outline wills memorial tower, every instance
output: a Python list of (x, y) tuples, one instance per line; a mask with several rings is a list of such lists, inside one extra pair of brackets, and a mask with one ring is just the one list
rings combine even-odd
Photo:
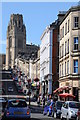
[(6, 68), (7, 70), (11, 68), (13, 68), (13, 67), (15, 64), (15, 58), (17, 57), (18, 53), (22, 51), (25, 52), (26, 48), (26, 28), (23, 22), (23, 16), (20, 14), (12, 14), (10, 18), (10, 19), (7, 30), (7, 39), (6, 54)]

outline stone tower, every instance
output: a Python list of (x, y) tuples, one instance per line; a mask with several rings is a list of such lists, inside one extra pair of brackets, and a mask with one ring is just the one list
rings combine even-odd
[(15, 59), (20, 51), (23, 51), (24, 52), (26, 48), (26, 28), (23, 22), (23, 16), (20, 14), (12, 14), (10, 18), (10, 21), (8, 25), (7, 32), (7, 39), (6, 54), (6, 69), (13, 68), (13, 67), (15, 63)]

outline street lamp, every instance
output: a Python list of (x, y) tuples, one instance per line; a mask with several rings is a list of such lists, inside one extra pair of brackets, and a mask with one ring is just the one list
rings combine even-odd
[(31, 79), (26, 80), (28, 81), (29, 89), (29, 106), (30, 104), (30, 93), (31, 95), (30, 90)]
[(39, 82), (39, 80), (40, 79), (36, 78), (34, 80), (36, 83), (36, 101), (37, 99), (37, 82)]

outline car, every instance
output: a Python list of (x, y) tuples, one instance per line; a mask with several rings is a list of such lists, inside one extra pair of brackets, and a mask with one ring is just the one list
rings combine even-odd
[(1, 109), (3, 113), (4, 110), (6, 105), (7, 100), (4, 98), (0, 97), (0, 111)]
[(80, 120), (80, 106), (77, 113), (77, 120)]
[(70, 119), (77, 119), (77, 114), (80, 104), (79, 102), (73, 101), (67, 101), (62, 105), (61, 112), (61, 119), (65, 118), (65, 119), (69, 120)]
[(8, 92), (13, 92), (13, 88), (11, 87), (9, 87), (8, 90)]
[(49, 102), (48, 100), (44, 108), (43, 115), (44, 115), (48, 114), (46, 115), (51, 116), (53, 112), (53, 110), (54, 102), (49, 100)]
[(0, 117), (2, 117), (4, 113), (5, 105), (6, 107), (6, 102), (7, 102), (5, 98), (0, 97)]
[(53, 115), (54, 113), (54, 118), (60, 118), (61, 112), (61, 108), (64, 103), (64, 101), (56, 101), (54, 107), (54, 111)]
[(28, 106), (27, 105), (26, 100), (22, 99), (16, 99), (18, 98), (14, 99), (9, 99), (7, 103), (6, 107), (4, 111), (3, 119), (6, 119), (4, 120), (9, 119), (28, 119), (29, 120), (31, 116), (31, 112)]
[(5, 89), (4, 88), (0, 88), (0, 95), (5, 95), (6, 93), (5, 94)]

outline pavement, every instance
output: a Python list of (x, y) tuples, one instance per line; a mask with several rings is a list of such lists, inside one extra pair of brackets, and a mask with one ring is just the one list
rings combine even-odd
[(44, 108), (43, 107), (41, 104), (40, 106), (36, 103), (38, 102), (30, 102), (30, 106), (29, 106), (29, 102), (27, 102), (27, 103), (31, 111), (31, 113), (43, 113)]

